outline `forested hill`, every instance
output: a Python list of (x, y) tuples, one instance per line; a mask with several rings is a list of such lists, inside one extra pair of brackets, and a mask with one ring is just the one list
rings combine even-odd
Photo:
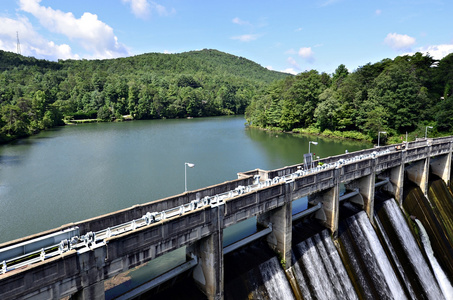
[(377, 139), (379, 132), (385, 132), (380, 138), (389, 138), (391, 142), (400, 142), (407, 132), (411, 138), (453, 133), (453, 52), (440, 60), (435, 60), (432, 56), (415, 53), (364, 65), (350, 73), (343, 64), (339, 66), (332, 75), (321, 74), (314, 70), (308, 71), (271, 83), (262, 95), (253, 99), (246, 112), (246, 119), (252, 124), (259, 127), (269, 127), (289, 131), (296, 131), (344, 137)]
[(123, 115), (130, 115), (137, 119), (196, 117), (235, 114), (243, 114), (251, 99), (271, 82), (291, 75), (269, 70), (249, 60), (215, 50), (205, 50), (175, 54), (167, 54), (151, 53), (124, 58), (97, 60), (62, 60), (54, 62), (27, 57), (0, 50), (0, 142), (20, 136), (26, 136), (42, 129), (62, 124), (62, 119), (83, 119), (121, 120)]
[(269, 70), (250, 60), (215, 50), (209, 49), (205, 49), (200, 51), (193, 51), (176, 54), (148, 53), (131, 57), (123, 58), (99, 60), (68, 60), (60, 62), (64, 67), (87, 68), (93, 71), (115, 73), (122, 74), (126, 66), (128, 72), (139, 74), (150, 73), (161, 76), (177, 76), (183, 74), (218, 75), (228, 76), (241, 77), (257, 81), (269, 83), (275, 80), (282, 79), (289, 75), (284, 73)]

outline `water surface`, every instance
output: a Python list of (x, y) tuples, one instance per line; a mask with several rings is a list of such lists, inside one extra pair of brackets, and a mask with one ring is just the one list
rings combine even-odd
[(237, 173), (258, 168), (268, 170), (296, 164), (303, 161), (303, 154), (308, 152), (308, 141), (317, 141), (318, 145), (311, 145), (311, 150), (317, 156), (323, 157), (370, 147), (370, 144), (324, 139), (314, 136), (301, 136), (279, 133), (272, 133), (244, 127), (245, 119), (241, 116), (212, 118), (138, 121), (119, 123), (97, 123), (63, 127), (41, 133), (35, 136), (6, 145), (0, 146), (0, 243), (70, 223), (184, 192), (184, 162), (194, 163), (196, 167), (187, 169), (187, 183), (189, 191), (237, 178)]

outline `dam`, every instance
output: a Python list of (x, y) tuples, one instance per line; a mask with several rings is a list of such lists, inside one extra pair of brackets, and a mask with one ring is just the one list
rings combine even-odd
[[(164, 274), (148, 285), (149, 289), (189, 269), (194, 283), (208, 299), (221, 299), (225, 298), (225, 256), (258, 239), (265, 239), (266, 246), (279, 257), (264, 262), (260, 268), (267, 291), (272, 297), (309, 299), (309, 295), (321, 294), (312, 299), (358, 299), (357, 290), (371, 300), (375, 296), (398, 299), (423, 297), (441, 300), (448, 293), (433, 279), (430, 285), (423, 286), (422, 281), (434, 278), (430, 267), (422, 263), (412, 271), (420, 276), (410, 284), (401, 285), (401, 278), (408, 278), (404, 263), (385, 261), (383, 248), (378, 246), (379, 239), (372, 228), (389, 227), (388, 222), (381, 222), (380, 218), (398, 220), (393, 227), (398, 227), (403, 217), (390, 214), (404, 205), (403, 195), (405, 179), (415, 184), (426, 198), (429, 193), (429, 173), (436, 174), (446, 185), (450, 184), (453, 137), (420, 140), (413, 142), (364, 150), (321, 159), (311, 166), (301, 164), (268, 171), (258, 169), (238, 174), (238, 179), (129, 208), (5, 243), (0, 245), (0, 294), (2, 299), (53, 299), (58, 298), (85, 299), (105, 299), (105, 280), (185, 246), (187, 257), (186, 262), (168, 274)], [(263, 229), (245, 239), (224, 247), (222, 230), (254, 217)], [(311, 217), (326, 229), (293, 247), (293, 223)], [(375, 195), (377, 189), (386, 191), (394, 199), (379, 212), (379, 218), (375, 218)], [(310, 206), (303, 212), (292, 215), (292, 202), (308, 196)], [(343, 221), (342, 208), (344, 202), (360, 209), (354, 216)], [(403, 238), (403, 246), (387, 246), (388, 250), (400, 247), (416, 251), (411, 257), (423, 257), (415, 241), (408, 246), (404, 243), (410, 238)], [(143, 287), (124, 295), (124, 299), (138, 296), (147, 288)], [(345, 267), (336, 249), (341, 248), (343, 256), (348, 257), (351, 264)], [(363, 265), (373, 265), (373, 272), (368, 274), (361, 271)], [(323, 269), (312, 265), (318, 261), (326, 262)], [(363, 255), (362, 251), (375, 255), (356, 260)], [(353, 240), (363, 243), (358, 251)], [(315, 283), (314, 278), (329, 279)], [(286, 282), (285, 288), (278, 290), (282, 282)], [(339, 192), (342, 184), (347, 192)], [(377, 285), (372, 281), (382, 279)], [(334, 245), (332, 238), (339, 241)]]

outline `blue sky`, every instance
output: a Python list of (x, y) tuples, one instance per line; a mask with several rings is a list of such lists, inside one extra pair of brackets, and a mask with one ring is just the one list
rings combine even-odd
[(78, 59), (109, 58), (128, 56), (151, 52), (176, 53), (209, 48), (244, 57), (270, 69), (296, 74), (311, 69), (332, 74), (341, 63), (351, 71), (370, 62), (374, 63), (384, 59), (417, 52), (429, 53), (438, 60), (453, 51), (453, 0), (384, 0), (380, 1), (354, 0), (297, 0), (293, 1), (243, 0), (216, 1), (186, 0), (76, 0), (2, 0), (0, 7), (0, 49), (17, 52), (17, 31), (19, 35), (21, 54), (51, 60), (74, 58)]

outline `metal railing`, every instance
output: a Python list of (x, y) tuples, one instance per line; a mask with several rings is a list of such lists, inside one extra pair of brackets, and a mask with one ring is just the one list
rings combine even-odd
[[(369, 159), (373, 159), (381, 155), (387, 154), (391, 152), (388, 148), (383, 151), (373, 151), (372, 153), (359, 155), (345, 159), (340, 159), (333, 163), (329, 163), (310, 168), (306, 170), (300, 169), (293, 173), (283, 176), (260, 181), (260, 175), (255, 175), (253, 184), (246, 186), (239, 186), (233, 190), (212, 196), (207, 196), (173, 208), (158, 212), (148, 212), (140, 218), (95, 232), (88, 232), (80, 236), (74, 236), (69, 239), (63, 239), (58, 243), (15, 257), (8, 259), (4, 259), (0, 264), (0, 274), (56, 256), (71, 250), (79, 250), (87, 248), (91, 249), (94, 245), (100, 246), (105, 244), (105, 239), (125, 233), (168, 219), (180, 216), (188, 212), (208, 206), (213, 207), (224, 204), (228, 200), (246, 193), (252, 192), (278, 184), (292, 182), (297, 178), (325, 171), (331, 169), (339, 168), (346, 164)], [(3, 253), (5, 248), (0, 250), (0, 258), (2, 251)]]

